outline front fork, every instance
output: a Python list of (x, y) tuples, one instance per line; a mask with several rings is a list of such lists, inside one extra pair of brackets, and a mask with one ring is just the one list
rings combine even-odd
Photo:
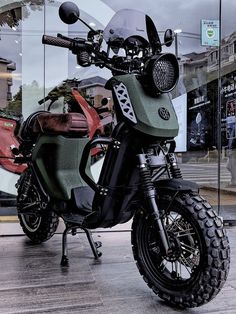
[(182, 179), (182, 176), (181, 171), (178, 165), (176, 155), (173, 153), (168, 152), (168, 153), (165, 154), (165, 157), (166, 163), (168, 166), (169, 177), (172, 178), (178, 179)]
[(163, 225), (162, 220), (160, 217), (160, 213), (156, 202), (156, 192), (151, 176), (150, 168), (147, 155), (143, 154), (139, 154), (138, 157), (139, 161), (140, 173), (144, 195), (148, 204), (148, 209), (154, 220), (154, 222), (161, 240), (162, 246), (163, 251), (164, 250), (165, 255), (169, 254), (171, 250), (170, 245), (166, 231)]
[[(155, 174), (153, 178), (151, 175), (150, 168), (150, 164), (155, 166), (155, 162), (150, 161), (150, 156), (143, 154), (139, 154), (138, 157), (139, 161), (140, 173), (144, 195), (147, 201), (149, 210), (154, 219), (156, 227), (160, 237), (163, 249), (166, 254), (167, 255), (171, 253), (171, 249), (167, 233), (164, 226), (161, 218), (160, 217), (160, 212), (157, 205), (156, 200), (156, 190), (154, 186), (154, 182), (163, 174), (163, 171), (161, 170)], [(172, 152), (167, 152), (163, 151), (165, 157), (166, 165), (164, 168), (164, 172), (166, 169), (170, 178), (177, 179), (182, 179), (182, 175), (178, 165), (176, 155)]]

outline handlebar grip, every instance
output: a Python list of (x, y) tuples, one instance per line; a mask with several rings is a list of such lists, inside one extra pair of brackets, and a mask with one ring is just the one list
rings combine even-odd
[(48, 97), (47, 95), (46, 97), (38, 101), (38, 104), (41, 105), (46, 102), (46, 101), (50, 99), (49, 95)]
[(42, 39), (42, 43), (45, 44), (55, 46), (66, 48), (70, 49), (72, 46), (72, 45), (71, 41), (63, 39), (56, 37), (45, 35), (43, 35)]

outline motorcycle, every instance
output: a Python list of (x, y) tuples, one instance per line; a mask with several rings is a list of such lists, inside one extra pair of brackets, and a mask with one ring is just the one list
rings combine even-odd
[[(102, 244), (93, 241), (91, 230), (102, 227), (107, 228), (126, 222), (133, 218), (131, 240), (134, 257), (141, 275), (150, 288), (163, 299), (169, 303), (183, 307), (195, 307), (206, 303), (213, 299), (221, 289), (228, 275), (230, 260), (230, 251), (228, 239), (221, 220), (207, 201), (200, 195), (197, 184), (183, 179), (174, 153), (175, 145), (174, 138), (178, 133), (178, 121), (170, 98), (169, 93), (177, 84), (179, 74), (177, 58), (172, 54), (162, 52), (162, 45), (170, 46), (174, 39), (173, 32), (167, 29), (162, 44), (155, 26), (150, 17), (136, 10), (121, 10), (116, 13), (103, 31), (95, 30), (80, 18), (78, 6), (68, 1), (60, 5), (59, 14), (62, 21), (70, 25), (80, 19), (89, 29), (87, 39), (66, 37), (60, 34), (55, 37), (43, 35), (42, 43), (66, 48), (76, 55), (78, 64), (83, 67), (93, 65), (110, 69), (113, 76), (107, 81), (106, 88), (112, 90), (117, 121), (111, 137), (102, 137), (89, 140), (87, 120), (82, 113), (57, 114), (37, 112), (31, 115), (24, 124), (19, 136), (21, 142), (15, 162), (28, 164), (27, 170), (22, 174), (17, 184), (18, 191), (17, 206), (20, 223), (25, 234), (35, 243), (41, 243), (52, 237), (58, 225), (59, 217), (65, 221), (65, 229), (62, 239), (62, 253), (61, 266), (68, 266), (67, 245), (67, 233), (75, 234), (78, 229), (84, 230), (96, 259), (102, 255), (98, 249)], [(107, 145), (107, 149), (98, 182), (93, 179), (90, 170), (90, 150), (98, 145)], [(101, 49), (103, 38), (108, 46), (107, 52)], [(121, 50), (126, 53), (118, 55)]]
[(14, 154), (12, 154), (12, 149), (17, 148), (18, 148), (19, 144), (14, 132), (18, 132), (18, 130), (22, 122), (22, 116), (19, 114), (14, 113), (10, 112), (0, 111), (0, 128), (1, 132), (0, 151), (0, 166), (4, 168), (4, 169), (13, 173), (19, 174), (23, 172), (26, 168), (26, 166), (24, 165), (14, 163)]

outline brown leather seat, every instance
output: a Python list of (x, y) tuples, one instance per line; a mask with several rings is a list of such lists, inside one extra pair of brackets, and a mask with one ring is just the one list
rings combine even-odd
[(51, 113), (41, 113), (35, 117), (32, 130), (34, 134), (56, 135), (60, 135), (73, 136), (80, 137), (88, 135), (88, 124), (86, 119), (84, 115), (80, 113), (53, 114)]

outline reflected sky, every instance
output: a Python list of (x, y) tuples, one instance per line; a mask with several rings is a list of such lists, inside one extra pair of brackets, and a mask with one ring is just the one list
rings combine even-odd
[[(200, 52), (207, 48), (200, 46), (200, 38), (196, 36), (200, 31), (200, 19), (218, 19), (219, 15), (218, 10), (219, 1), (215, 0), (194, 0), (190, 1), (182, 0), (170, 0), (166, 1), (152, 0), (139, 1), (129, 0), (121, 0), (117, 1), (113, 0), (96, 0), (96, 7), (93, 5), (94, 1), (76, 0), (84, 8), (87, 2), (88, 7), (87, 11), (81, 10), (81, 16), (87, 22), (96, 24), (95, 28), (102, 29), (106, 21), (108, 22), (111, 15), (111, 9), (115, 11), (125, 8), (136, 9), (144, 12), (150, 16), (156, 25), (158, 31), (163, 32), (167, 28), (178, 29), (182, 29), (183, 33), (178, 35), (178, 46), (180, 54), (185, 54), (193, 51)], [(48, 1), (45, 14), (43, 9), (40, 11), (27, 7), (30, 14), (23, 21), (24, 25), (23, 29), (24, 43), (23, 52), (27, 53), (27, 58), (25, 64), (28, 63), (27, 70), (24, 74), (24, 83), (29, 84), (34, 80), (38, 82), (40, 86), (44, 85), (45, 79), (42, 73), (44, 51), (41, 42), (41, 38), (45, 28), (45, 33), (51, 35), (56, 35), (57, 32), (68, 33), (71, 37), (76, 36), (85, 36), (87, 30), (81, 22), (68, 28), (64, 25), (57, 16), (59, 2), (48, 3)], [(110, 71), (98, 69), (94, 67), (86, 68), (77, 68), (75, 57), (63, 49), (51, 47), (46, 49), (46, 58), (52, 62), (48, 62), (49, 70), (46, 76), (46, 87), (52, 87), (59, 83), (63, 79), (76, 77), (81, 79), (97, 75), (103, 76), (107, 78), (110, 76)], [(16, 73), (21, 73), (21, 44), (17, 43), (17, 35), (10, 35), (11, 30), (5, 26), (1, 31), (2, 32), (0, 44), (0, 57), (11, 59), (17, 63)], [(235, 17), (236, 7), (236, 1), (232, 0), (224, 0), (222, 3), (222, 36), (224, 37), (236, 30), (236, 21)], [(19, 87), (20, 81), (14, 81), (13, 94)], [(98, 4), (101, 2), (106, 5), (101, 12)], [(65, 59), (65, 53), (67, 56), (67, 61), (65, 67), (61, 64)], [(174, 52), (174, 47), (163, 50)], [(61, 66), (62, 75), (58, 74)], [(110, 14), (106, 14), (106, 6), (109, 13)], [(46, 21), (43, 20), (46, 15)], [(21, 23), (18, 28), (21, 29)], [(33, 42), (30, 38), (34, 38)]]

